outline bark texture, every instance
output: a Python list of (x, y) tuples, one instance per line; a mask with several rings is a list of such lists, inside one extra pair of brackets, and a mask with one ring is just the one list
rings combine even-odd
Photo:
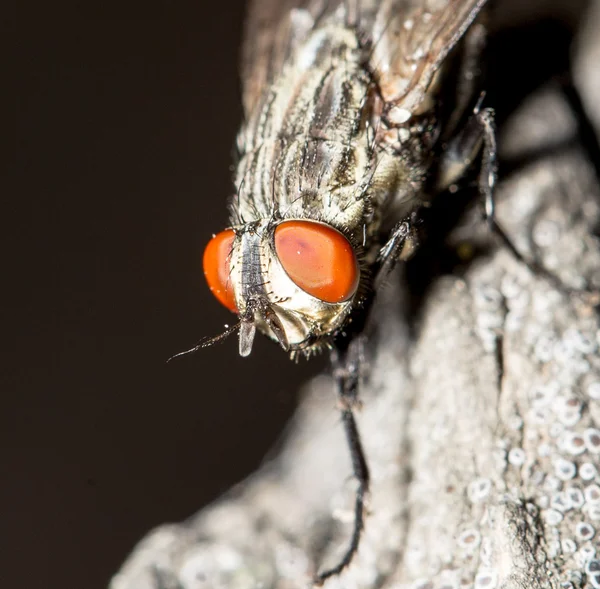
[[(372, 476), (368, 517), (359, 551), (352, 565), (339, 577), (327, 581), (325, 588), (451, 589), (600, 588), (600, 320), (590, 298), (566, 294), (544, 278), (534, 275), (493, 239), (482, 224), (465, 222), (451, 238), (488, 244), (487, 254), (477, 257), (462, 275), (441, 277), (430, 287), (415, 329), (409, 330), (401, 310), (405, 292), (391, 284), (381, 295), (374, 310), (379, 322), (361, 392), (363, 406), (357, 417)], [(325, 374), (308, 384), (282, 451), (272, 462), (211, 506), (181, 524), (162, 526), (143, 539), (111, 582), (111, 589), (305, 589), (316, 572), (334, 563), (349, 541), (355, 489), (346, 444), (336, 410), (333, 380)], [(502, 181), (498, 190), (498, 218), (522, 254), (536, 258), (568, 287), (600, 290), (600, 243), (593, 233), (600, 223), (600, 193), (593, 167), (579, 145), (575, 142), (523, 167)], [(504, 128), (500, 144), (506, 157), (559, 142), (575, 134), (575, 122), (561, 94), (550, 88), (529, 98)], [(597, 1), (579, 41), (575, 64), (578, 85), (593, 120), (600, 121), (600, 5)]]

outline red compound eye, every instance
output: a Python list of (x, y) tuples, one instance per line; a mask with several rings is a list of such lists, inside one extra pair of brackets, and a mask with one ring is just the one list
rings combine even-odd
[(355, 254), (349, 242), (340, 232), (329, 226), (321, 223), (295, 220), (282, 222), (275, 230), (274, 238), (276, 253), (287, 274), (298, 287), (316, 298), (329, 303), (339, 303), (350, 299), (356, 292), (359, 281), (359, 269)]
[(230, 310), (237, 313), (237, 308), (229, 274), (231, 249), (235, 234), (233, 230), (229, 229), (219, 233), (211, 239), (204, 250), (203, 261), (203, 269), (210, 290), (219, 301), (221, 303)]

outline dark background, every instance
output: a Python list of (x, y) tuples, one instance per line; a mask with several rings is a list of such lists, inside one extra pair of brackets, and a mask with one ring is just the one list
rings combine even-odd
[[(244, 2), (184, 1), (172, 6), (152, 0), (141, 7), (50, 3), (20, 5), (13, 31), (16, 44), (16, 188), (3, 196), (10, 221), (4, 232), (3, 324), (6, 328), (0, 423), (1, 554), (11, 560), (2, 570), (3, 587), (93, 589), (104, 588), (136, 542), (153, 526), (186, 518), (254, 470), (278, 438), (295, 405), (300, 384), (324, 365), (323, 359), (295, 365), (276, 347), (260, 336), (249, 359), (237, 356), (237, 337), (166, 366), (166, 358), (193, 345), (200, 337), (218, 334), (234, 318), (213, 299), (204, 283), (200, 261), (205, 242), (227, 224), (226, 201), (232, 191), (230, 166), (233, 142), (241, 117), (237, 70)], [(524, 97), (567, 65), (571, 30), (552, 24), (501, 33), (491, 45), (489, 100), (496, 108), (500, 125)], [(581, 14), (583, 1), (551, 2), (558, 10)], [(522, 1), (503, 2), (504, 18), (523, 9)]]
[(6, 271), (15, 277), (3, 283), (10, 300), (3, 307), (10, 340), (4, 360), (0, 435), (2, 555), (11, 559), (1, 572), (3, 587), (93, 589), (104, 587), (135, 544), (153, 526), (186, 518), (254, 470), (278, 437), (296, 403), (298, 387), (323, 361), (295, 364), (264, 338), (257, 338), (251, 358), (239, 358), (236, 338), (166, 366), (167, 357), (192, 345), (202, 336), (219, 334), (233, 316), (215, 301), (204, 283), (200, 260), (205, 243), (227, 224), (226, 199), (232, 192), (230, 167), (233, 141), (241, 119), (238, 61), (244, 3), (195, 1), (172, 4), (145, 3), (142, 10), (119, 7), (43, 4), (20, 8), (17, 17), (17, 192), (3, 201), (15, 216), (5, 234)]

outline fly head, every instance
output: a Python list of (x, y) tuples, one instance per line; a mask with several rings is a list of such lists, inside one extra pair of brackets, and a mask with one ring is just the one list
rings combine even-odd
[(209, 287), (217, 299), (240, 317), (239, 352), (243, 357), (250, 354), (257, 329), (279, 343), (286, 352), (310, 354), (333, 337), (343, 324), (358, 296), (361, 272), (354, 247), (342, 233), (328, 224), (304, 219), (285, 219), (280, 221), (263, 220), (227, 229), (213, 237), (206, 247), (203, 261), (204, 271)]

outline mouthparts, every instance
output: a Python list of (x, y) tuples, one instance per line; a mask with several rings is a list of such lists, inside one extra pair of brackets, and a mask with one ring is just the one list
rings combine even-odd
[[(284, 351), (288, 352), (290, 348), (288, 340), (285, 331), (281, 322), (277, 315), (270, 305), (265, 305), (263, 300), (261, 307), (254, 312), (260, 313), (262, 319), (270, 329)], [(245, 316), (241, 318), (241, 322), (239, 334), (239, 354), (243, 357), (250, 355), (256, 331), (256, 325), (254, 313), (251, 309)]]

